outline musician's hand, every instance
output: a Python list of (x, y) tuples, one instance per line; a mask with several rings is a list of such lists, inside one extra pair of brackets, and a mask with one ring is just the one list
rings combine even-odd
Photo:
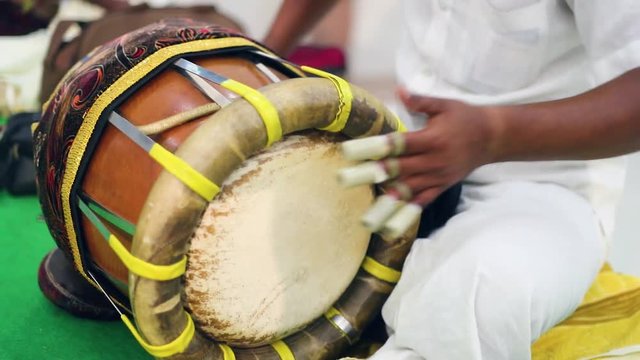
[(461, 180), (476, 168), (492, 161), (494, 140), (498, 131), (494, 111), (489, 107), (474, 106), (458, 101), (411, 95), (401, 90), (399, 94), (407, 109), (413, 112), (425, 113), (429, 116), (426, 127), (422, 130), (405, 134), (406, 151), (399, 157), (400, 173), (398, 179), (410, 187), (413, 195), (412, 201), (424, 206), (434, 200), (440, 193)]

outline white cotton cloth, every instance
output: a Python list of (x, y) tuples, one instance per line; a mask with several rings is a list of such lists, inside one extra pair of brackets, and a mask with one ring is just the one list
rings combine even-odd
[(417, 239), (405, 264), (400, 281), (383, 308), (383, 316), (392, 338), (370, 359), (382, 360), (454, 359), (529, 359), (531, 342), (572, 313), (579, 304), (605, 260), (605, 242), (598, 232), (599, 224), (591, 206), (585, 199), (558, 185), (527, 182), (504, 182), (487, 185), (470, 185), (464, 188), (458, 214), (453, 217), (445, 227), (426, 239)]
[[(400, 281), (383, 308), (383, 316), (392, 337), (372, 358), (376, 360), (531, 359), (530, 346), (539, 336), (571, 314), (581, 301), (604, 261), (613, 229), (614, 211), (622, 191), (625, 173), (623, 157), (593, 161), (506, 162), (483, 166), (470, 174), (463, 184), (462, 201), (455, 216), (441, 229), (428, 238), (416, 241), (406, 261)], [(400, 85), (415, 94), (455, 99), (478, 105), (530, 103), (570, 97), (585, 92), (640, 65), (640, 2), (633, 0), (405, 0), (404, 19), (405, 27), (397, 58), (397, 75)], [(400, 115), (413, 131), (425, 125), (423, 118)]]
[[(461, 100), (475, 104), (509, 104), (537, 102), (568, 97), (582, 93), (640, 65), (640, 0), (593, 0), (585, 1), (565, 0), (404, 0), (404, 32), (397, 56), (397, 75), (400, 85), (414, 93)], [(480, 168), (469, 176), (470, 181), (482, 183), (512, 180), (552, 182), (570, 188), (588, 200), (595, 208), (605, 236), (610, 239), (613, 230), (615, 206), (622, 191), (625, 173), (625, 164), (622, 158), (592, 161), (565, 161), (491, 164)]]

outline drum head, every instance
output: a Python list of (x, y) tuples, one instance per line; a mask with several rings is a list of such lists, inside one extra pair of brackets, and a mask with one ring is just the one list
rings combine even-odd
[(312, 136), (292, 136), (244, 162), (225, 182), (219, 195), (208, 207), (191, 242), (185, 288), (186, 302), (199, 328), (215, 339), (239, 346), (252, 346), (272, 342), (303, 327), (326, 312), (351, 283), (365, 256), (371, 234), (359, 223), (359, 218), (372, 203), (374, 194), (370, 187), (346, 188), (337, 183), (337, 170), (350, 165), (338, 152), (339, 136), (316, 133)]

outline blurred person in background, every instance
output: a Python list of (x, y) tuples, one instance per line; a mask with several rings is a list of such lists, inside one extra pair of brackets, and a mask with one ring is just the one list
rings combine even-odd
[(350, 37), (350, 33), (352, 18), (352, 7), (351, 0), (340, 0), (315, 26), (305, 40), (301, 41), (301, 44), (293, 49), (288, 57), (289, 60), (300, 65), (305, 65), (320, 69), (339, 75), (345, 75), (347, 71), (347, 50)]
[(37, 94), (42, 68), (41, 64), (45, 52), (48, 39), (47, 28), (57, 13), (59, 7), (57, 2), (44, 1), (40, 2), (25, 2), (14, 0), (0, 1), (0, 51), (1, 55), (0, 60), (0, 115), (3, 119), (3, 124), (11, 114), (23, 111), (37, 111)]

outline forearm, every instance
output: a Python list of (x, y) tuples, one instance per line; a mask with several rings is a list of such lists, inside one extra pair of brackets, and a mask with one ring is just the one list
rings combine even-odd
[(338, 0), (284, 0), (276, 17), (264, 41), (266, 45), (282, 55), (288, 54), (296, 43), (327, 13)]
[(605, 84), (581, 95), (556, 101), (525, 105), (498, 107), (489, 110), (493, 113), (491, 126), (494, 133), (493, 139), (489, 144), (493, 161), (533, 160), (565, 160), (601, 158), (619, 155), (640, 150), (640, 68), (636, 68)]

